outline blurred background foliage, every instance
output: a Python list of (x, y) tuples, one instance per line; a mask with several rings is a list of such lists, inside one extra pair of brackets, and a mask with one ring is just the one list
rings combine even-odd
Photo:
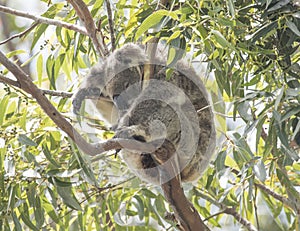
[[(219, 135), (218, 147), (211, 164), (202, 178), (195, 184), (184, 185), (186, 194), (212, 230), (247, 230), (233, 214), (232, 210), (260, 230), (287, 231), (300, 230), (300, 167), (299, 156), (300, 134), (300, 48), (300, 2), (296, 0), (264, 0), (260, 1), (242, 0), (212, 1), (208, 0), (190, 1), (170, 1), (167, 9), (157, 10), (157, 1), (111, 1), (116, 42), (118, 47), (127, 42), (146, 42), (155, 37), (191, 55), (190, 59), (210, 91), (214, 107)], [(0, 230), (175, 230), (174, 223), (164, 218), (164, 213), (171, 210), (161, 194), (160, 189), (145, 183), (133, 176), (113, 151), (92, 159), (81, 153), (70, 139), (45, 115), (36, 102), (28, 95), (14, 87), (0, 83)], [(32, 77), (36, 85), (44, 89), (72, 92), (98, 58), (90, 38), (65, 28), (38, 24), (25, 35), (2, 44), (0, 48)], [(2, 0), (1, 4), (33, 14), (37, 13), (44, 17), (81, 25), (73, 8), (65, 1), (18, 1)], [(12, 15), (0, 13), (1, 41), (32, 26), (32, 21)], [(105, 0), (85, 0), (96, 23), (102, 31), (106, 44), (111, 45)], [(49, 95), (50, 100), (66, 118), (76, 124), (77, 119), (71, 112), (71, 99)], [(112, 134), (106, 129), (102, 121), (86, 116), (85, 121), (102, 138), (110, 138)], [(86, 137), (93, 140), (96, 136), (86, 131)], [(9, 76), (4, 67), (0, 66), (1, 74)], [(175, 52), (172, 59), (178, 59), (183, 55)]]

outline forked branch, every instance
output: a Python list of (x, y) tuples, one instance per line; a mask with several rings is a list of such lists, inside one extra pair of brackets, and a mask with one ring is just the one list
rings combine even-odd
[(68, 2), (72, 5), (78, 16), (83, 22), (87, 31), (87, 32), (99, 54), (103, 57), (107, 55), (108, 51), (104, 43), (104, 39), (102, 36), (102, 34), (97, 31), (96, 27), (91, 14), (88, 9), (85, 3), (81, 0), (68, 0)]
[(67, 134), (78, 146), (82, 151), (89, 155), (93, 156), (102, 153), (106, 151), (115, 149), (126, 148), (138, 151), (153, 152), (155, 149), (155, 144), (147, 144), (136, 141), (130, 140), (118, 139), (114, 139), (99, 143), (91, 144), (86, 141), (74, 128), (57, 110), (46, 97), (44, 92), (35, 85), (32, 81), (28, 75), (26, 75), (22, 69), (11, 61), (0, 51), (0, 62), (16, 77), (17, 81), (12, 80), (2, 75), (0, 76), (0, 80), (6, 83), (14, 86), (19, 88), (32, 95), (32, 96), (38, 103), (48, 116), (53, 120), (55, 124)]

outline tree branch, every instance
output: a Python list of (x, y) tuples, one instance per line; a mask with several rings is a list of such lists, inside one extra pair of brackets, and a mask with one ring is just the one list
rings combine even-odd
[(284, 197), (271, 190), (264, 185), (256, 183), (255, 182), (255, 186), (263, 191), (269, 195), (283, 203), (283, 204), (288, 206), (292, 208), (293, 210), (294, 208), (286, 197)]
[[(282, 200), (283, 203), (293, 209), (298, 216), (300, 216), (300, 206), (299, 202), (300, 194), (295, 188), (294, 186), (287, 187), (285, 183), (281, 180), (279, 179), (280, 184), (285, 187), (287, 191), (287, 194), (288, 198), (281, 197), (277, 195), (270, 190), (267, 190), (266, 186), (265, 188), (260, 187), (260, 189), (264, 190), (265, 192), (269, 194), (275, 198), (279, 200)], [(285, 166), (284, 166), (279, 162), (277, 162), (278, 165), (283, 174), (288, 178), (288, 174), (287, 174)], [(262, 129), (262, 133), (261, 136), (263, 140), (267, 143), (268, 135), (264, 129)], [(276, 153), (276, 144), (274, 147), (274, 144), (269, 144), (273, 146), (272, 149), (271, 153)], [(296, 198), (291, 192), (290, 194), (290, 190), (292, 190), (297, 194)]]
[(236, 220), (250, 231), (258, 231), (249, 221), (244, 218), (238, 213), (237, 213), (235, 209), (233, 208), (228, 207), (203, 193), (199, 191), (198, 192), (200, 195), (200, 197), (208, 201), (218, 207), (225, 213), (233, 216)]
[(109, 28), (111, 41), (112, 50), (113, 52), (116, 48), (116, 41), (114, 31), (114, 25), (113, 20), (112, 11), (110, 3), (110, 0), (105, 0), (106, 4), (108, 19)]
[(78, 16), (84, 23), (87, 31), (88, 36), (90, 37), (98, 53), (103, 57), (107, 55), (108, 51), (104, 43), (103, 44), (104, 39), (102, 37), (101, 33), (98, 32), (92, 17), (85, 3), (81, 0), (68, 0), (68, 2), (72, 5)]
[[(53, 96), (58, 96), (64, 98), (71, 98), (73, 94), (74, 93), (68, 92), (59, 91), (49, 90), (42, 90), (44, 89), (40, 90), (45, 94)], [(12, 86), (19, 88), (21, 88), (20, 83), (18, 81), (12, 80), (6, 77), (0, 73), (0, 82), (11, 85)]]
[(50, 102), (45, 95), (43, 91), (36, 86), (29, 77), (29, 76), (25, 74), (21, 68), (12, 62), (0, 51), (0, 62), (18, 79), (15, 81), (11, 80), (1, 75), (1, 80), (6, 83), (8, 83), (19, 88), (32, 95), (32, 97), (36, 99), (37, 102), (48, 116), (52, 119), (54, 123), (68, 135), (78, 146), (82, 151), (89, 155), (93, 156), (109, 150), (125, 148), (136, 151), (143, 152), (151, 152), (155, 151), (157, 144), (161, 144), (161, 141), (155, 141), (152, 143), (144, 143), (134, 140), (116, 139), (106, 140), (108, 141), (92, 144), (88, 143), (73, 127), (57, 110)]
[(33, 20), (37, 23), (40, 24), (44, 24), (53, 25), (66, 28), (80, 33), (84, 35), (88, 35), (87, 31), (81, 27), (79, 27), (73, 24), (68, 23), (58, 20), (51, 19), (40, 16), (36, 16), (28, 13), (26, 12), (21, 11), (9, 8), (10, 7), (1, 6), (0, 4), (0, 12), (1, 12), (14, 15)]
[(187, 199), (181, 186), (180, 180), (177, 169), (174, 169), (174, 166), (178, 166), (172, 160), (174, 155), (176, 151), (173, 145), (168, 141), (164, 139), (164, 143), (151, 155), (157, 164), (161, 181), (162, 182), (161, 186), (164, 193), (166, 199), (170, 204), (174, 212), (175, 217), (178, 223), (178, 229), (186, 231), (209, 231), (209, 228), (204, 224), (197, 211), (191, 203)]
[(29, 28), (22, 32), (14, 35), (6, 39), (1, 42), (0, 41), (0, 45), (2, 45), (10, 41), (15, 38), (20, 38), (28, 33), (38, 25), (38, 23), (33, 23), (35, 24), (32, 24)]
[(16, 87), (20, 88), (20, 85), (18, 81), (12, 80), (6, 77), (0, 73), (0, 82), (2, 82)]
[[(11, 29), (13, 28), (10, 28), (11, 24), (9, 21), (8, 15), (6, 14), (0, 14), (0, 20), (2, 24), (2, 25), (6, 25), (1, 27), (3, 28), (2, 32), (3, 31), (4, 38), (9, 38), (11, 33)], [(16, 63), (16, 64), (20, 66), (25, 73), (29, 74), (30, 72), (29, 66), (28, 65), (22, 66), (23, 64), (20, 60), (18, 55), (13, 55), (13, 57), (12, 57)], [(6, 44), (8, 51), (12, 51), (11, 52), (16, 50), (16, 44), (12, 43), (10, 39)], [(7, 1), (1, 2), (3, 2), (2, 5), (5, 6), (6, 6)]]
[(56, 96), (64, 98), (71, 98), (73, 95), (73, 93), (71, 92), (57, 91), (44, 89), (40, 89), (44, 92), (42, 93), (52, 96)]

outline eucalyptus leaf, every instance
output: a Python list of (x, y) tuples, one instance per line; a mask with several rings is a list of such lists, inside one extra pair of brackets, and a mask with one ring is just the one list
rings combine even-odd
[(65, 204), (69, 207), (76, 210), (82, 210), (82, 209), (78, 201), (75, 197), (72, 191), (72, 188), (70, 187), (62, 187), (58, 186), (57, 189), (57, 191), (60, 196)]
[(35, 148), (37, 145), (37, 143), (32, 140), (24, 134), (20, 134), (18, 137), (18, 141), (22, 144), (30, 146), (34, 146)]
[(254, 164), (253, 169), (256, 176), (261, 182), (264, 182), (266, 180), (267, 176), (267, 174), (265, 166), (262, 160), (258, 160), (260, 161), (256, 161), (258, 162)]
[(170, 17), (174, 19), (174, 20), (178, 20), (178, 17), (176, 13), (165, 10), (157, 10), (159, 11), (155, 11), (152, 15), (151, 13), (141, 24), (136, 32), (135, 36), (135, 40), (136, 40), (144, 33), (149, 29), (156, 25), (157, 24), (165, 17)]

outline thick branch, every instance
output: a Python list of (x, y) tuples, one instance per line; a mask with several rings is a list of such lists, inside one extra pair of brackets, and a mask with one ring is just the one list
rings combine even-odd
[(40, 23), (44, 24), (53, 25), (66, 28), (80, 33), (84, 35), (87, 35), (87, 32), (81, 27), (79, 27), (75, 25), (61, 21), (53, 19), (46, 18), (41, 16), (37, 16), (30, 14), (26, 12), (21, 11), (9, 8), (10, 7), (5, 7), (0, 5), (0, 12), (1, 12), (18, 16), (34, 20), (35, 22), (40, 24)]
[(207, 231), (209, 230), (203, 222), (200, 217), (197, 211), (193, 206), (187, 199), (181, 186), (178, 174), (178, 169), (174, 169), (176, 165), (173, 160), (177, 158), (171, 158), (175, 153), (174, 146), (169, 142), (165, 140), (162, 146), (155, 151), (152, 158), (156, 161), (158, 168), (162, 184), (161, 186), (164, 193), (166, 199), (170, 204), (175, 214), (175, 217), (178, 223), (178, 228), (185, 231)]
[[(145, 152), (154, 152), (156, 143), (149, 144), (136, 141), (132, 140), (128, 140), (116, 139), (106, 141), (101, 143), (91, 144), (84, 140), (83, 138), (73, 127), (56, 109), (50, 102), (47, 98), (42, 90), (38, 88), (26, 74), (17, 65), (12, 62), (0, 51), (0, 62), (10, 71), (14, 74), (18, 81), (14, 81), (9, 79), (2, 76), (1, 77), (2, 80), (17, 87), (19, 87), (26, 92), (32, 95), (33, 99), (34, 97), (38, 103), (48, 116), (53, 120), (55, 124), (67, 134), (78, 146), (85, 153), (93, 156), (109, 150), (116, 149), (127, 148), (127, 149)], [(158, 144), (161, 142), (159, 140)]]
[(84, 23), (89, 37), (91, 38), (94, 45), (99, 54), (103, 57), (108, 54), (107, 48), (106, 47), (103, 43), (104, 39), (102, 38), (101, 33), (97, 33), (97, 30), (95, 24), (91, 15), (85, 3), (81, 0), (68, 0), (68, 2), (72, 5), (78, 16)]

